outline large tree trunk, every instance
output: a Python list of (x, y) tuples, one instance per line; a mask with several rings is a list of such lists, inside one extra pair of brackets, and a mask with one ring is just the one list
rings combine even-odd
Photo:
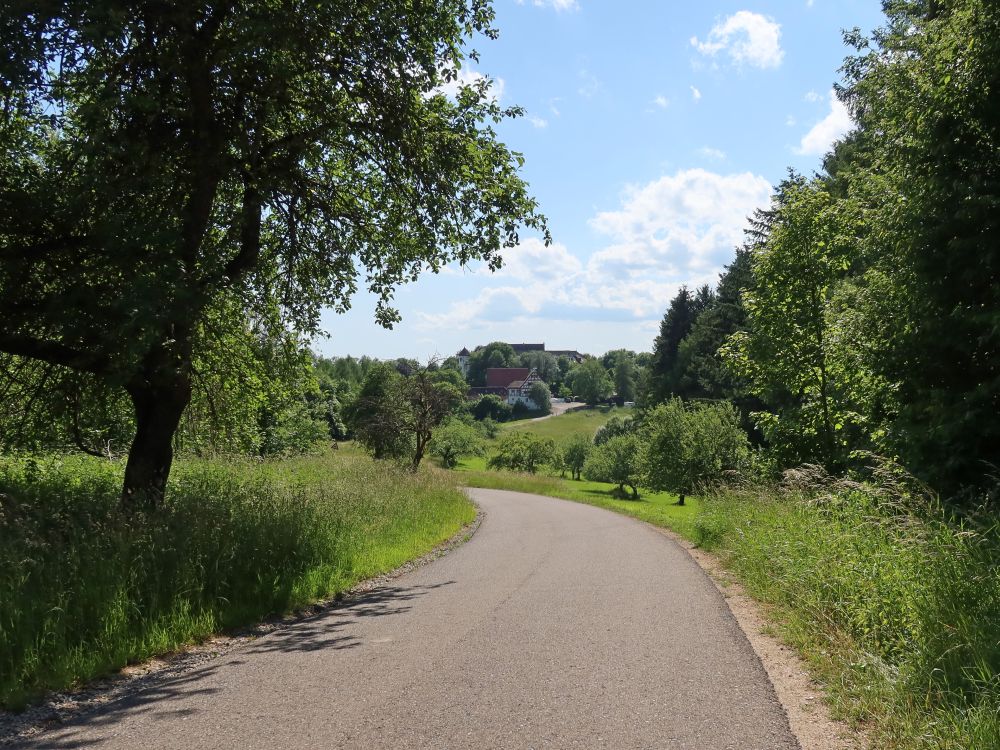
[(173, 439), (183, 413), (191, 398), (191, 379), (185, 374), (175, 374), (168, 382), (154, 384), (145, 379), (129, 385), (128, 390), (135, 409), (136, 433), (129, 452), (122, 492), (122, 502), (125, 507), (134, 510), (153, 510), (162, 503), (173, 459)]

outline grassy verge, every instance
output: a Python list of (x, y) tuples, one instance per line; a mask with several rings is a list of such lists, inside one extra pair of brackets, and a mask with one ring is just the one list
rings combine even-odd
[(414, 475), (348, 453), (262, 464), (180, 461), (171, 479), (168, 507), (149, 518), (136, 519), (120, 514), (117, 502), (122, 467), (88, 458), (0, 459), (0, 704), (15, 709), (45, 690), (64, 688), (228, 628), (294, 609), (348, 588), (358, 581), (392, 569), (445, 540), (474, 518), (475, 509), (447, 475), (438, 471)]
[[(1000, 748), (1000, 531), (996, 519), (959, 522), (932, 502), (875, 488), (852, 485), (798, 493), (775, 489), (727, 490), (677, 506), (669, 494), (645, 494), (639, 502), (614, 498), (611, 486), (544, 475), (524, 475), (486, 470), (485, 459), (468, 459), (459, 466), (459, 481), (470, 486), (529, 492), (597, 505), (674, 530), (717, 554), (754, 597), (766, 604), (781, 636), (807, 658), (814, 676), (825, 685), (839, 715), (867, 725), (875, 748), (899, 750)], [(517, 426), (558, 439), (575, 430), (592, 432), (583, 412)]]
[(457, 466), (458, 481), (465, 486), (492, 489), (499, 489), (530, 493), (570, 500), (605, 508), (690, 535), (694, 533), (693, 520), (698, 514), (700, 505), (697, 498), (688, 497), (685, 506), (676, 506), (677, 497), (668, 493), (643, 493), (639, 500), (621, 499), (614, 494), (615, 486), (610, 484), (563, 478), (546, 474), (525, 474), (485, 469), (485, 459), (468, 459)]
[(873, 748), (1000, 748), (1000, 537), (995, 526), (962, 527), (930, 503), (905, 507), (874, 492), (854, 490), (818, 496), (783, 494), (774, 491), (726, 492), (705, 500), (695, 521), (694, 541), (718, 552), (755, 597), (771, 605), (782, 635), (800, 650), (830, 691), (840, 714), (865, 722), (871, 728)]

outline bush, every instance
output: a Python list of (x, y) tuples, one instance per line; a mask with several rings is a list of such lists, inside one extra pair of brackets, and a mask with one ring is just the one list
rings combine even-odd
[(638, 488), (641, 476), (640, 445), (638, 435), (618, 435), (607, 440), (591, 451), (583, 467), (583, 474), (588, 480), (616, 484), (619, 494), (625, 495), (625, 485), (631, 489), (633, 498), (638, 498)]
[(472, 409), (472, 412), (475, 419), (481, 421), (488, 418), (496, 422), (505, 422), (511, 419), (513, 410), (509, 404), (498, 396), (493, 394), (488, 394), (479, 398), (475, 403)]
[(529, 390), (529, 397), (536, 407), (536, 410), (546, 415), (551, 413), (552, 409), (551, 394), (547, 385), (543, 382), (534, 382)]
[(555, 444), (552, 440), (539, 438), (531, 433), (519, 431), (506, 432), (501, 438), (497, 446), (497, 451), (489, 460), (488, 464), (491, 469), (504, 469), (534, 474), (538, 468), (555, 460), (556, 456)]
[(474, 508), (442, 473), (412, 474), (368, 459), (340, 454), (259, 464), (178, 461), (172, 474), (165, 507), (149, 516), (126, 515), (120, 510), (121, 465), (91, 458), (0, 458), (0, 677), (0, 706), (17, 707), (45, 690), (60, 689), (220, 631), (290, 610), (346, 589), (359, 580), (392, 569), (447, 538), (474, 517)]
[(464, 423), (456, 419), (452, 419), (434, 430), (430, 446), (430, 454), (439, 458), (443, 467), (451, 469), (457, 465), (459, 459), (464, 456), (479, 455), (483, 452), (482, 431), (476, 427)]

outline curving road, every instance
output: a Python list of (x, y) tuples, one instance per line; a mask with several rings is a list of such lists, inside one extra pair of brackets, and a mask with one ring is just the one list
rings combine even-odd
[(390, 586), (262, 638), (190, 672), (23, 743), (23, 747), (186, 748), (669, 748), (784, 750), (798, 747), (766, 674), (713, 584), (680, 547), (642, 523), (591, 506), (511, 492), (472, 490), (487, 515), (475, 537), (449, 555), (393, 581)]

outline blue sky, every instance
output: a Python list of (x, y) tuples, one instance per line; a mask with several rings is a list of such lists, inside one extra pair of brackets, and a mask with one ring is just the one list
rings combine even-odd
[(346, 315), (326, 314), (322, 323), (331, 337), (314, 342), (323, 354), (427, 359), (495, 340), (543, 342), (551, 349), (575, 349), (596, 354), (619, 347), (648, 352), (668, 302), (682, 284), (714, 283), (742, 236), (746, 215), (768, 202), (770, 188), (791, 167), (808, 174), (819, 168), (824, 151), (851, 127), (847, 112), (831, 95), (847, 50), (840, 31), (857, 26), (868, 32), (882, 22), (879, 0), (803, 0), (687, 3), (646, 0), (495, 0), (500, 40), (475, 40), (481, 61), (465, 66), (463, 77), (490, 76), (501, 104), (525, 106), (528, 116), (500, 126), (501, 139), (526, 157), (523, 173), (548, 219), (555, 244), (547, 248), (535, 237), (523, 234), (521, 246), (505, 253), (506, 267), (494, 275), (482, 267), (451, 267), (399, 289), (395, 300), (404, 320), (389, 332), (373, 323), (374, 299), (361, 292)]

